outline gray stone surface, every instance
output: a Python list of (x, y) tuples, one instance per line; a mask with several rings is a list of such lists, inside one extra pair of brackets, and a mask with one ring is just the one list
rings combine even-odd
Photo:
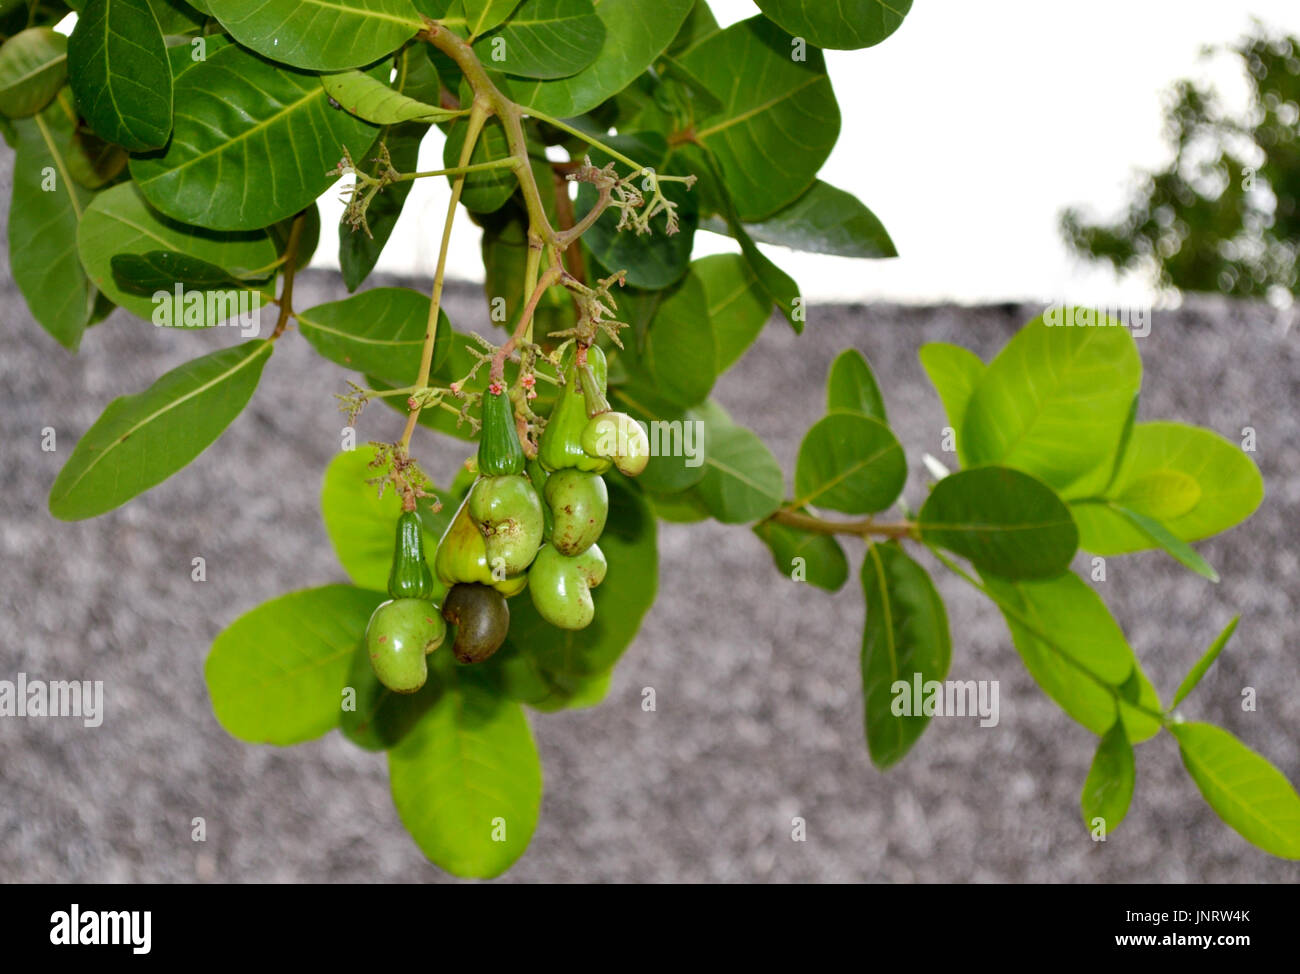
[[(277, 350), (250, 408), (216, 445), (183, 472), (119, 510), (89, 522), (58, 524), (46, 512), (46, 491), (76, 440), (113, 396), (145, 388), (159, 373), (237, 336), (163, 331), (120, 313), (90, 331), (78, 357), (60, 350), (31, 320), (1, 258), (0, 505), (0, 675), (104, 680), (108, 716), (97, 730), (66, 720), (0, 719), (0, 881), (444, 881), (404, 834), (389, 798), (384, 757), (359, 751), (337, 734), (286, 751), (248, 745), (227, 736), (212, 716), (201, 672), (212, 637), (241, 612), (284, 590), (343, 580), (316, 510), (320, 473), (337, 446), (340, 423), (331, 398), (345, 376), (290, 334)], [(1104, 843), (1091, 842), (1079, 819), (1078, 796), (1095, 740), (1063, 715), (1030, 681), (995, 610), (950, 576), (938, 575), (954, 629), (954, 678), (1000, 680), (1001, 724), (985, 730), (964, 719), (936, 720), (907, 760), (886, 775), (870, 767), (862, 740), (858, 657), (863, 605), (855, 580), (834, 596), (788, 581), (749, 530), (712, 524), (661, 526), (661, 596), (617, 671), (607, 700), (595, 709), (531, 717), (545, 766), (546, 795), (532, 847), (503, 881), (1296, 882), (1300, 868), (1255, 851), (1215, 819), (1186, 777), (1168, 734), (1139, 749), (1138, 790), (1127, 822)], [(1103, 592), (1157, 684), (1167, 695), (1232, 612), (1243, 612), (1241, 630), (1185, 711), (1225, 724), (1300, 781), (1300, 576), (1295, 519), (1300, 500), (1300, 336), (1283, 337), (1268, 311), (1211, 301), (1160, 314), (1141, 345), (1146, 365), (1142, 418), (1179, 417), (1234, 437), (1255, 426), (1268, 494), (1260, 513), (1243, 527), (1200, 547), (1225, 578), (1215, 587), (1153, 553), (1111, 560)], [(802, 433), (821, 413), (824, 372), (840, 347), (863, 349), (881, 375), (888, 407), (913, 464), (908, 500), (923, 496), (922, 451), (938, 453), (943, 414), (915, 359), (923, 341), (957, 341), (988, 358), (1033, 311), (1029, 307), (814, 307), (802, 339), (774, 321), (739, 366), (719, 382), (716, 398), (766, 439), (788, 472)], [(483, 322), (481, 295), (469, 286), (451, 288), (447, 310), (460, 327)], [(435, 470), (449, 470), (465, 456), (465, 446), (427, 435), (416, 448)], [(342, 295), (336, 278), (311, 272), (300, 280), (300, 307)], [(360, 421), (361, 438), (392, 438), (396, 415), (374, 406)], [(1241, 712), (1241, 687), (1257, 688), (1259, 711)], [(58, 452), (39, 450), (42, 427), (58, 430)], [(207, 559), (208, 582), (189, 580), (193, 556)], [(641, 688), (656, 688), (658, 712), (640, 710)], [(193, 817), (207, 819), (207, 843), (190, 841)], [(807, 842), (790, 841), (792, 817), (807, 820)]]

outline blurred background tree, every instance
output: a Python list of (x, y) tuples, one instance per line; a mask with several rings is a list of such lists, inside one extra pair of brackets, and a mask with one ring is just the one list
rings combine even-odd
[(1166, 118), (1167, 133), (1175, 154), (1170, 166), (1159, 172), (1144, 172), (1125, 214), (1114, 223), (1088, 223), (1074, 207), (1063, 212), (1061, 224), (1066, 241), (1076, 253), (1124, 271), (1154, 272), (1160, 285), (1190, 291), (1278, 299), (1297, 294), (1297, 258), (1300, 248), (1300, 38), (1274, 34), (1258, 23), (1252, 33), (1233, 46), (1206, 51), (1241, 58), (1249, 82), (1250, 102), (1244, 118), (1229, 111), (1216, 91), (1185, 79), (1175, 84)]

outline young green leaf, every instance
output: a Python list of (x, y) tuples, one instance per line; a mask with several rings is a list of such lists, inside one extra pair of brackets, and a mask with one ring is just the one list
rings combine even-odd
[(809, 48), (803, 61), (792, 57), (792, 39), (765, 17), (757, 16), (735, 24), (709, 38), (679, 60), (725, 105), (722, 113), (700, 120), (695, 129), (695, 140), (716, 155), (723, 173), (723, 180), (744, 222), (761, 221), (794, 202), (811, 187), (839, 134), (840, 114), (820, 50)]
[(177, 80), (174, 134), (165, 152), (131, 158), (131, 173), (147, 200), (164, 213), (189, 224), (221, 230), (245, 230), (265, 227), (308, 207), (333, 182), (328, 170), (337, 165), (345, 147), (357, 159), (373, 142), (377, 130), (371, 125), (329, 105), (329, 96), (315, 75), (280, 68), (232, 44), (185, 71)]
[(568, 78), (590, 65), (600, 53), (606, 37), (605, 26), (591, 0), (524, 0), (499, 29), (474, 43), (475, 52), (483, 63), (509, 75), (535, 79)]
[(173, 78), (162, 33), (155, 15), (146, 0), (87, 0), (68, 42), (68, 77), (81, 114), (96, 134), (133, 152), (155, 149), (165, 145), (172, 130)]
[(958, 472), (938, 482), (919, 513), (921, 536), (926, 542), (944, 547), (966, 558), (981, 571), (1009, 579), (1038, 579), (1055, 577), (1066, 571), (1077, 549), (1078, 534), (1068, 508), (1045, 483), (1022, 472), (1004, 467), (988, 466)]
[(426, 856), (439, 867), (457, 876), (489, 878), (503, 873), (525, 851), (537, 823), (542, 791), (542, 770), (526, 717), (518, 703), (500, 697), (483, 675), (463, 666), (448, 670), (454, 679), (402, 741), (388, 753), (392, 797), (402, 822)]
[(945, 410), (949, 424), (956, 434), (956, 446), (959, 459), (964, 460), (963, 438), (961, 434), (963, 420), (971, 394), (985, 369), (984, 363), (973, 353), (963, 347), (946, 343), (932, 342), (922, 346), (918, 354), (920, 362), (940, 398)]
[(1178, 741), (1184, 765), (1206, 801), (1222, 820), (1253, 845), (1276, 856), (1293, 860), (1300, 859), (1300, 795), (1281, 772), (1270, 762), (1225, 730), (1206, 723), (1179, 723), (1169, 728)]
[(426, 104), (395, 90), (382, 80), (362, 71), (351, 70), (319, 76), (320, 81), (331, 98), (345, 110), (363, 120), (380, 125), (391, 125), (414, 121), (438, 123), (457, 117), (461, 112)]
[[(894, 707), (899, 689), (911, 695), (913, 682), (944, 681), (950, 665), (951, 643), (945, 605), (925, 570), (895, 543), (868, 545), (861, 572), (866, 611), (861, 658), (864, 704), (864, 724), (869, 753), (874, 764), (883, 771), (901, 759), (921, 735), (931, 718), (922, 713), (899, 714)], [(905, 684), (905, 689), (895, 687), (895, 683)]]
[(780, 466), (760, 438), (749, 430), (712, 415), (707, 421), (709, 430), (709, 448), (705, 463), (706, 472), (695, 488), (700, 499), (714, 518), (724, 523), (751, 523), (767, 517), (780, 506), (784, 493), (784, 481)]
[(698, 278), (704, 287), (708, 313), (715, 339), (718, 373), (725, 371), (739, 359), (754, 341), (771, 315), (772, 303), (761, 287), (753, 270), (741, 254), (718, 254), (692, 261), (690, 274)]
[(72, 136), (74, 115), (66, 91), (39, 114), (12, 122), (17, 141), (13, 170), (13, 195), (7, 224), (11, 273), (36, 321), (65, 348), (76, 351), (94, 310), (96, 292), (87, 279), (77, 255), (77, 230), (92, 194), (71, 179), (66, 148)]
[(872, 369), (864, 356), (858, 350), (849, 348), (841, 352), (832, 363), (827, 379), (827, 412), (848, 411), (869, 417), (887, 425), (888, 421), (884, 401)]
[(858, 49), (876, 45), (896, 31), (912, 6), (912, 0), (846, 0), (834, 3), (809, 3), (804, 0), (757, 0), (758, 7), (770, 18), (788, 32), (820, 47), (834, 49)]
[(896, 501), (906, 481), (907, 463), (902, 447), (890, 429), (880, 420), (856, 413), (834, 411), (811, 426), (800, 447), (794, 479), (795, 503), (850, 514), (865, 514), (884, 510)]
[(1231, 620), (1189, 672), (1178, 688), (1169, 707), (1170, 711), (1174, 710), (1195, 688), (1217, 659), (1233, 635), (1240, 619), (1240, 615), (1236, 615)]
[(1093, 830), (1096, 819), (1100, 819), (1106, 834), (1112, 832), (1122, 821), (1128, 810), (1134, 790), (1136, 770), (1133, 749), (1128, 739), (1123, 722), (1117, 720), (1100, 741), (1081, 794), (1081, 810), (1085, 826)]
[(32, 27), (15, 34), (0, 46), (0, 113), (12, 119), (30, 116), (47, 106), (62, 87), (67, 76), (67, 38), (48, 27)]
[(848, 576), (848, 563), (842, 548), (834, 536), (805, 531), (771, 520), (764, 520), (754, 526), (753, 531), (770, 548), (777, 571), (788, 578), (793, 578), (833, 592), (842, 587)]
[[(898, 256), (894, 244), (878, 218), (852, 194), (818, 180), (792, 203), (761, 221), (745, 223), (745, 229), (755, 241), (782, 246), (798, 251), (863, 259), (891, 258)], [(706, 228), (721, 233), (729, 232), (724, 222), (714, 219), (706, 222)]]
[(367, 65), (396, 50), (423, 28), (423, 23), (410, 0), (348, 0), (347, 4), (326, 0), (209, 0), (210, 11), (240, 44), (274, 61), (313, 71), (336, 71)]
[(252, 743), (286, 746), (316, 738), (337, 726), (342, 710), (342, 689), (346, 685), (354, 653), (361, 642), (372, 610), (386, 598), (382, 591), (370, 591), (345, 585), (331, 585), (288, 593), (245, 613), (217, 636), (205, 664), (205, 677), (216, 718), (231, 735)]
[[(300, 332), (320, 355), (348, 369), (373, 375), (396, 387), (405, 387), (414, 383), (418, 375), (429, 314), (429, 297), (410, 288), (371, 288), (345, 299), (316, 306), (297, 314)], [(432, 368), (436, 370), (448, 359), (453, 343), (453, 330), (445, 314), (440, 308)]]
[(142, 393), (114, 399), (79, 442), (54, 482), (48, 499), (52, 515), (63, 520), (80, 520), (110, 511), (177, 472), (210, 446), (242, 410), (251, 397), (274, 345), (262, 339), (207, 354), (168, 372)]
[[(1141, 378), (1141, 364), (1136, 344), (1128, 329), (1104, 317), (1092, 327), (1059, 327), (1042, 315), (1024, 326), (983, 372), (971, 394), (959, 434), (968, 465), (997, 463), (1029, 472), (1069, 497), (1087, 496), (1105, 483)], [(1066, 308), (1065, 320), (1073, 321), (1073, 310)]]

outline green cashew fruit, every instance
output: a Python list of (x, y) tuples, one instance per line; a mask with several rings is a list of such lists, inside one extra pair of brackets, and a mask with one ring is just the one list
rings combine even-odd
[(399, 693), (413, 693), (423, 686), (427, 678), (426, 655), (439, 647), (445, 638), (446, 626), (437, 606), (427, 600), (416, 598), (400, 598), (384, 602), (375, 609), (367, 625), (366, 640), (369, 659), (377, 677), (385, 687)]
[[(588, 412), (581, 371), (576, 368), (574, 352), (570, 347), (561, 363), (561, 371), (565, 378), (565, 386), (561, 389), (539, 443), (538, 457), (545, 469), (552, 471), (571, 468), (603, 474), (610, 466), (609, 460), (589, 455), (582, 447), (581, 437), (587, 422)], [(603, 397), (607, 371), (605, 355), (598, 346), (593, 345), (587, 349), (587, 364)]]
[(434, 580), (424, 555), (422, 526), (418, 514), (413, 511), (402, 512), (398, 520), (394, 552), (387, 588), (391, 599), (431, 599), (435, 590)]
[(484, 537), (487, 564), (507, 576), (519, 575), (528, 568), (542, 543), (545, 521), (541, 502), (530, 480), (524, 475), (482, 477), (476, 481), (468, 496), (468, 509), (471, 517)]
[(457, 628), (452, 650), (458, 662), (469, 664), (485, 660), (494, 654), (504, 641), (508, 632), (510, 613), (505, 597), (494, 588), (474, 583), (461, 583), (452, 587), (444, 600), (442, 611), (443, 618)]
[(542, 546), (529, 572), (529, 588), (534, 605), (541, 616), (552, 625), (562, 629), (579, 630), (587, 627), (594, 618), (594, 604), (590, 590), (604, 580), (607, 569), (606, 560), (598, 545), (593, 544), (577, 557), (566, 557), (550, 545)]
[(467, 495), (440, 540), (435, 557), (434, 569), (440, 581), (448, 587), (461, 583), (477, 583), (493, 587), (507, 597), (519, 594), (527, 584), (527, 574), (511, 576), (507, 573), (495, 574), (488, 559), (484, 537), (469, 512), (469, 495)]
[(602, 478), (597, 474), (574, 469), (559, 470), (548, 479), (545, 490), (547, 504), (552, 514), (553, 524), (550, 541), (560, 554), (571, 557), (581, 554), (599, 539), (604, 529), (608, 512), (608, 491)]
[(649, 442), (646, 432), (636, 420), (624, 413), (609, 411), (590, 417), (580, 437), (583, 448), (590, 455), (612, 461), (616, 468), (626, 476), (635, 477), (645, 470), (649, 459)]
[(477, 460), (480, 473), (485, 476), (493, 477), (520, 474), (524, 471), (525, 457), (515, 425), (514, 410), (508, 395), (499, 383), (493, 382), (482, 394), (481, 427)]

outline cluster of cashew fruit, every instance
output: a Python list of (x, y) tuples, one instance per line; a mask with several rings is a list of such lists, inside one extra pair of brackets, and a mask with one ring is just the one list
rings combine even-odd
[(494, 380), (482, 394), (482, 424), (477, 458), (478, 476), (440, 540), (434, 561), (437, 578), (449, 588), (440, 608), (431, 601), (434, 583), (423, 555), (418, 518), (412, 511), (400, 516), (389, 593), (393, 598), (376, 609), (367, 628), (367, 646), (376, 675), (387, 688), (407, 694), (419, 689), (428, 677), (425, 656), (444, 642), (447, 622), (456, 628), (452, 650), (461, 663), (481, 662), (495, 653), (507, 637), (510, 615), (507, 600), (527, 588), (538, 614), (555, 627), (578, 630), (591, 624), (595, 610), (591, 590), (604, 580), (608, 564), (598, 545), (608, 515), (608, 493), (602, 475), (612, 466), (628, 477), (642, 473), (650, 456), (646, 433), (631, 416), (611, 410), (605, 396), (606, 360), (599, 346), (571, 347), (560, 362), (564, 384), (538, 444), (536, 460), (526, 459), (511, 402), (502, 382)]

